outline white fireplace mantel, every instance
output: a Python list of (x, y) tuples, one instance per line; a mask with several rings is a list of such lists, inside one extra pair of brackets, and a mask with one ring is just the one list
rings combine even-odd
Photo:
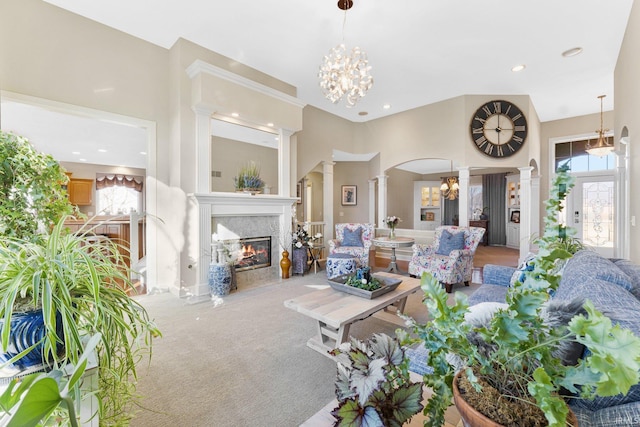
[(188, 196), (195, 200), (198, 206), (199, 238), (198, 246), (199, 250), (197, 268), (198, 281), (192, 295), (200, 296), (209, 294), (208, 279), (208, 267), (211, 261), (211, 253), (212, 217), (233, 216), (279, 216), (279, 229), (281, 233), (290, 233), (292, 220), (292, 206), (297, 202), (297, 198), (272, 195), (237, 193), (214, 192), (210, 193), (195, 193)]

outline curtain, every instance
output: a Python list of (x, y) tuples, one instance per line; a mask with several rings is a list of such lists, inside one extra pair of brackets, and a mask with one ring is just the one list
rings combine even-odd
[(502, 173), (499, 174), (491, 174), (483, 175), (483, 187), (482, 191), (483, 199), (483, 206), (489, 208), (488, 213), (488, 245), (506, 245), (506, 220), (505, 216), (506, 198), (506, 174)]
[(458, 221), (459, 202), (458, 198), (451, 200), (441, 198), (441, 202), (443, 206), (444, 211), (442, 220), (444, 225), (454, 225), (454, 219)]
[(125, 175), (107, 175), (96, 178), (96, 188), (97, 190), (109, 187), (118, 186), (122, 186), (133, 189), (139, 192), (142, 192), (143, 186), (143, 181), (142, 177), (137, 177)]

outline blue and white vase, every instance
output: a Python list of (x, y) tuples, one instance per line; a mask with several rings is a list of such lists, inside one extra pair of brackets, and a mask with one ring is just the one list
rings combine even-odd
[(209, 271), (209, 286), (212, 295), (219, 296), (227, 296), (230, 292), (232, 281), (232, 275), (231, 266), (227, 263), (223, 263), (219, 264), (210, 264)]

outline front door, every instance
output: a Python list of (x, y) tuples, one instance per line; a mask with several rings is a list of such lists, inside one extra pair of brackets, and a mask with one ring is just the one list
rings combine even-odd
[(580, 177), (576, 179), (576, 183), (567, 200), (567, 225), (572, 226), (578, 231), (576, 237), (580, 239), (584, 245), (606, 257), (613, 257), (615, 244), (615, 183), (612, 176), (593, 176), (589, 177)]

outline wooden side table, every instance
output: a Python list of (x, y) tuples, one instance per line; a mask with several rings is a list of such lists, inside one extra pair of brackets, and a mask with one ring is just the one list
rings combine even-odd
[(397, 265), (396, 258), (396, 248), (401, 247), (410, 246), (414, 244), (415, 240), (411, 238), (403, 237), (396, 237), (392, 239), (388, 237), (378, 237), (372, 239), (373, 245), (384, 248), (391, 248), (391, 257), (389, 266), (386, 271), (395, 273), (399, 274), (403, 274), (399, 269)]

